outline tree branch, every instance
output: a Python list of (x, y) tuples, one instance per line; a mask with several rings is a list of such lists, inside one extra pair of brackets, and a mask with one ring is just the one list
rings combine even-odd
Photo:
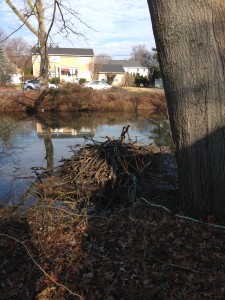
[(27, 0), (27, 2), (35, 16), (38, 21), (38, 15), (36, 5), (36, 0), (34, 4), (32, 1), (33, 0)]
[(28, 21), (13, 4), (11, 1), (12, 0), (6, 0), (6, 2), (14, 12), (25, 25), (38, 37), (38, 32)]
[(47, 41), (49, 36), (53, 25), (55, 21), (56, 11), (56, 5), (57, 1), (55, 0), (54, 1), (54, 5), (53, 3), (54, 6), (53, 11), (52, 20), (47, 33), (46, 36), (46, 43)]

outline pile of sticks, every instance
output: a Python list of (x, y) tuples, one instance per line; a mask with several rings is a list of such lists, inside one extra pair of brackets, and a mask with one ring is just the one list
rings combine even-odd
[[(142, 188), (140, 184), (143, 178), (150, 179), (147, 177), (151, 176), (151, 181), (158, 180), (156, 172), (155, 155), (152, 150), (151, 145), (146, 147), (138, 145), (136, 142), (131, 142), (125, 143), (125, 139), (126, 133), (130, 137), (128, 132), (130, 125), (123, 128), (121, 135), (119, 139), (112, 139), (106, 136), (106, 141), (102, 142), (93, 141), (82, 148), (78, 151), (74, 149), (74, 154), (71, 158), (62, 160), (63, 164), (59, 170), (57, 176), (61, 181), (57, 185), (61, 195), (61, 201), (75, 201), (80, 209), (85, 205), (99, 207), (100, 209), (110, 207), (129, 206), (133, 204), (138, 194), (140, 195)], [(151, 170), (151, 174), (149, 174), (149, 167)]]

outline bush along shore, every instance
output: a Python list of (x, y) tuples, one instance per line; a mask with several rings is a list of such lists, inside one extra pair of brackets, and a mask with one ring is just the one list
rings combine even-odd
[(114, 87), (110, 90), (104, 91), (97, 91), (88, 89), (76, 84), (68, 84), (58, 89), (51, 89), (44, 93), (37, 91), (7, 90), (0, 90), (0, 111), (16, 112), (17, 111), (29, 112), (48, 111), (96, 111), (102, 110), (107, 111), (118, 110), (125, 111), (144, 110), (161, 111), (161, 113), (166, 111), (166, 103), (164, 94), (162, 90), (139, 88), (132, 88), (134, 89)]

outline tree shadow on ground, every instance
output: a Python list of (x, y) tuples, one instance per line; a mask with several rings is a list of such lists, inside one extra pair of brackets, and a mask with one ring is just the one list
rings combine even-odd
[(28, 254), (28, 249), (34, 254), (32, 244), (30, 240), (29, 229), (29, 225), (26, 218), (16, 219), (12, 217), (8, 219), (6, 216), (5, 220), (1, 220), (0, 225), (0, 283), (1, 281), (0, 296), (1, 299), (22, 300), (27, 300), (34, 299), (36, 294), (36, 282), (41, 278), (42, 274), (40, 270), (31, 260)]

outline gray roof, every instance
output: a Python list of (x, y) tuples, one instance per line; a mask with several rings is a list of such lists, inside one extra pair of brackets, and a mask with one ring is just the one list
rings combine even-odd
[(125, 71), (123, 67), (122, 66), (122, 65), (117, 64), (113, 65), (107, 64), (103, 64), (100, 69), (99, 72), (100, 73), (125, 73)]
[(114, 65), (114, 64), (118, 65), (118, 64), (123, 66), (124, 67), (135, 68), (139, 68), (143, 67), (143, 66), (140, 61), (128, 60), (111, 60), (110, 59), (109, 64)]
[[(60, 55), (77, 56), (94, 56), (94, 54), (93, 49), (85, 48), (57, 48), (49, 47), (48, 50), (48, 54), (51, 55)], [(32, 49), (32, 53), (34, 54), (38, 52), (38, 48), (37, 47)]]

